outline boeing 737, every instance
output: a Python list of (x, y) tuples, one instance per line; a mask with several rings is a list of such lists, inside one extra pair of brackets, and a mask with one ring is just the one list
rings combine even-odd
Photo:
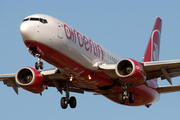
[[(35, 64), (35, 67), (23, 67), (16, 72), (18, 73), (6, 74), (0, 74), (0, 80), (6, 85), (13, 88), (18, 95), (18, 88), (20, 87), (30, 92), (42, 95), (42, 92), (49, 87), (56, 87), (61, 94), (65, 91), (66, 95), (60, 99), (61, 108), (66, 109), (68, 105), (72, 108), (76, 107), (77, 102), (75, 96), (70, 96), (70, 92), (83, 93), (85, 91), (104, 96), (112, 101), (123, 105), (134, 106), (140, 106), (144, 105), (148, 108), (153, 103), (159, 100), (159, 94), (180, 91), (180, 85), (172, 85), (172, 83), (171, 78), (180, 76), (180, 60), (174, 60), (158, 61), (159, 59), (160, 40), (162, 21), (159, 17), (157, 17), (148, 45), (141, 63), (131, 58), (126, 58), (122, 59), (105, 48), (69, 25), (62, 21), (48, 15), (40, 14), (36, 14), (28, 16), (24, 19), (20, 26), (20, 30), (22, 39), (28, 50), (33, 56), (39, 58)], [(157, 82), (157, 78), (166, 79), (171, 85), (169, 86), (158, 86)], [(42, 70), (44, 66), (42, 60), (43, 60), (54, 66), (54, 69), (46, 70)]]

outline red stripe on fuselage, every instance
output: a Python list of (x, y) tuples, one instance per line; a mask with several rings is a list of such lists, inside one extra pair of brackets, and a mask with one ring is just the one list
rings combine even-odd
[[(27, 41), (25, 43), (27, 47), (33, 47), (37, 46), (43, 51), (44, 55), (43, 57), (42, 55), (42, 59), (62, 70), (63, 70), (64, 74), (70, 78), (72, 74), (74, 77), (74, 79), (72, 81), (74, 84), (75, 85), (80, 88), (84, 88), (93, 89), (95, 93), (96, 92), (101, 94), (113, 101), (117, 103), (119, 103), (119, 99), (118, 97), (120, 92), (123, 92), (123, 90), (119, 83), (118, 83), (113, 87), (107, 90), (101, 90), (99, 89), (100, 87), (109, 86), (114, 84), (114, 80), (106, 75), (104, 72), (97, 72), (89, 70), (78, 64), (66, 56), (47, 46), (33, 41)], [(130, 103), (126, 102), (126, 105), (135, 106), (144, 105), (158, 100), (159, 99), (159, 95), (157, 91), (151, 88), (144, 85), (140, 85), (142, 86), (139, 86), (128, 90), (133, 92), (135, 96), (135, 102), (132, 104), (128, 104)], [(156, 85), (154, 85), (153, 81), (148, 81), (149, 83), (150, 84), (155, 88)], [(88, 79), (88, 76), (91, 75), (91, 79)], [(71, 79), (66, 79), (69, 80)]]

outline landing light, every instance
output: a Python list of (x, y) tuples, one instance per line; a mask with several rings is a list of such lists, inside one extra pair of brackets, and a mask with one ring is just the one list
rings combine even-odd
[(74, 80), (73, 79), (73, 76), (71, 74), (70, 81)]
[(88, 79), (91, 79), (91, 75), (88, 75)]

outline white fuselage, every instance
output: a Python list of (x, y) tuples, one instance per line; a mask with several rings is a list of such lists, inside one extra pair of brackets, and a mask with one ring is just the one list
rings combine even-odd
[[(120, 58), (108, 50), (92, 40), (88, 37), (84, 35), (67, 24), (57, 19), (47, 15), (37, 14), (36, 15), (32, 15), (25, 18), (26, 19), (30, 18), (29, 19), (29, 20), (22, 22), (21, 26), (20, 27), (21, 34), (24, 42), (31, 40), (38, 42), (45, 45), (66, 56), (75, 62), (86, 68), (90, 70), (97, 70), (97, 65), (102, 63), (106, 64), (110, 64), (117, 63), (120, 59)], [(43, 24), (43, 23), (37, 20), (31, 19), (32, 18), (41, 18), (46, 19), (48, 23)]]

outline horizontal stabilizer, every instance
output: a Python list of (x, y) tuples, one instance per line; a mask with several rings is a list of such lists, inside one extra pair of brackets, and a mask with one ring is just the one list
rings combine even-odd
[(157, 87), (157, 91), (162, 94), (163, 93), (167, 93), (176, 92), (180, 91), (180, 85), (173, 85), (169, 86), (161, 86)]

